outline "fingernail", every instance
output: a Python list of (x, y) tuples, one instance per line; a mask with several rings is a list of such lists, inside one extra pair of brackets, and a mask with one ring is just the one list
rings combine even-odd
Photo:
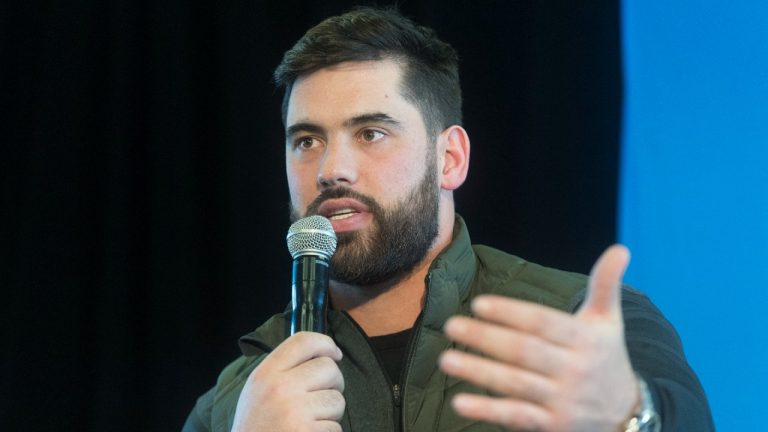
[(440, 363), (443, 367), (451, 369), (456, 369), (459, 365), (459, 358), (454, 354), (450, 352), (444, 352), (440, 358)]
[(460, 411), (464, 411), (470, 408), (471, 406), (471, 401), (466, 398), (461, 396), (462, 395), (456, 395), (452, 400), (452, 405), (455, 410)]
[(446, 333), (449, 333), (455, 335), (464, 335), (467, 331), (467, 325), (461, 319), (451, 318), (446, 324), (445, 329)]
[(480, 297), (474, 300), (472, 304), (472, 308), (474, 312), (478, 313), (482, 313), (489, 312), (491, 308), (491, 303), (488, 299)]

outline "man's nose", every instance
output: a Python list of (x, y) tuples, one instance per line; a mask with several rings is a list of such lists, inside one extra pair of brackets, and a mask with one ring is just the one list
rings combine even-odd
[(357, 162), (351, 143), (344, 142), (343, 140), (336, 140), (328, 142), (319, 167), (317, 182), (319, 189), (324, 189), (339, 186), (352, 186), (357, 180), (358, 171)]

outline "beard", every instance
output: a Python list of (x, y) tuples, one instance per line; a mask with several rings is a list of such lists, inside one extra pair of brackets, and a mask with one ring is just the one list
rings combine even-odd
[[(331, 260), (330, 276), (332, 280), (358, 286), (369, 286), (386, 282), (393, 284), (407, 277), (425, 257), (438, 234), (438, 217), (439, 187), (437, 183), (436, 162), (430, 154), (427, 163), (426, 172), (420, 183), (398, 202), (389, 208), (384, 208), (372, 198), (347, 188), (341, 187), (324, 190), (308, 207), (306, 216), (317, 214), (317, 210), (321, 203), (329, 199), (349, 197), (358, 200), (367, 206), (373, 215), (373, 222), (369, 230), (339, 233), (337, 248)], [(292, 219), (297, 220), (299, 215), (293, 208)]]

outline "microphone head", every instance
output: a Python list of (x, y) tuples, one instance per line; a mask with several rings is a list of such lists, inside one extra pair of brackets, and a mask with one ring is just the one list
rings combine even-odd
[(314, 215), (300, 219), (292, 224), (289, 229), (286, 239), (289, 251), (294, 259), (299, 256), (308, 255), (315, 255), (330, 259), (335, 251), (337, 244), (337, 239), (331, 223), (327, 218), (318, 215)]

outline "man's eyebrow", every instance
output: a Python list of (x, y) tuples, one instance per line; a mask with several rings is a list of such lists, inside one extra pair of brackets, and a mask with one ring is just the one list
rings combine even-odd
[(287, 127), (285, 133), (286, 137), (291, 136), (299, 132), (307, 132), (316, 134), (320, 134), (324, 133), (324, 128), (316, 124), (307, 122), (300, 122)]
[(402, 126), (401, 122), (382, 112), (374, 112), (372, 113), (366, 113), (358, 115), (347, 120), (343, 124), (344, 127), (352, 127), (370, 123), (383, 123), (400, 128)]
[[(366, 113), (358, 115), (344, 121), (342, 125), (346, 128), (348, 128), (371, 123), (382, 123), (397, 127), (398, 128), (402, 128), (402, 123), (387, 114), (379, 112), (374, 112), (372, 113)], [(287, 138), (299, 132), (306, 132), (316, 134), (322, 134), (326, 131), (324, 128), (314, 123), (308, 122), (299, 122), (287, 127), (285, 133)]]

